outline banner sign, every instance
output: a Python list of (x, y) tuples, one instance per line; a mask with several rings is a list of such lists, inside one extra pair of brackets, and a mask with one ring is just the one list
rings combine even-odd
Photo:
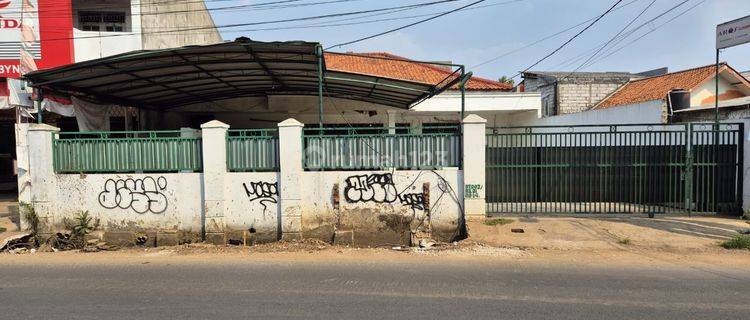
[(746, 43), (750, 42), (750, 15), (745, 17), (741, 18), (718, 25), (716, 33), (717, 36), (716, 41), (716, 49), (722, 49)]
[(72, 0), (0, 0), (0, 78), (13, 78), (31, 70), (48, 68), (66, 64), (73, 62), (73, 29)]

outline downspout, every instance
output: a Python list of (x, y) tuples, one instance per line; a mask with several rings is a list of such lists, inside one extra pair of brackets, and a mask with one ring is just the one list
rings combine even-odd
[(323, 54), (323, 48), (319, 43), (316, 47), (316, 54), (318, 58), (318, 62), (317, 66), (318, 70), (318, 92), (319, 114), (319, 127), (322, 128), (324, 119), (323, 118), (323, 59), (324, 55)]

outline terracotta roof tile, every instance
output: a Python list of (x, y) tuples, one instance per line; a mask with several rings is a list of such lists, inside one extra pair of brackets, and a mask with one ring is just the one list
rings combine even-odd
[[(715, 65), (710, 65), (653, 77), (635, 80), (630, 81), (614, 93), (597, 105), (595, 109), (600, 109), (655, 100), (664, 100), (671, 89), (680, 89), (691, 90), (699, 85), (715, 74)], [(727, 65), (722, 64), (722, 69)]]
[[(326, 68), (332, 70), (392, 78), (428, 84), (438, 84), (451, 74), (451, 70), (445, 69), (438, 66), (426, 63), (414, 61), (385, 52), (369, 53), (343, 54), (338, 53), (326, 52), (325, 57)], [(508, 91), (512, 89), (512, 85), (482, 78), (474, 76), (466, 83), (466, 90), (489, 90)], [(458, 89), (455, 85), (452, 89)]]

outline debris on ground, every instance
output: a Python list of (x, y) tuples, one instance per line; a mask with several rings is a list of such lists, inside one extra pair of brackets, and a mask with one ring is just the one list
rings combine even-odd
[(512, 231), (510, 232), (515, 233), (525, 233), (525, 230), (521, 228), (514, 228), (510, 230)]
[(261, 244), (256, 244), (249, 247), (251, 252), (256, 252), (260, 253), (269, 252), (283, 252), (290, 251), (288, 252), (305, 251), (318, 251), (330, 248), (332, 244), (316, 239), (302, 239), (296, 240), (284, 240), (276, 242)]
[(5, 240), (0, 241), (0, 251), (8, 250), (9, 251), (17, 249), (22, 247), (27, 249), (33, 247), (32, 242), (31, 244), (32, 238), (32, 234), (27, 232), (25, 233), (21, 233), (9, 236), (4, 239)]

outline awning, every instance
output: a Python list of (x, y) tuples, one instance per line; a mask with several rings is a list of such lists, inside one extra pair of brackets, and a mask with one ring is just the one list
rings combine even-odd
[(170, 49), (137, 51), (26, 74), (24, 78), (45, 93), (74, 95), (90, 101), (161, 110), (193, 104), (234, 98), (276, 95), (319, 95), (319, 66), (322, 70), (324, 96), (357, 100), (406, 109), (423, 100), (439, 93), (457, 82), (460, 75), (454, 73), (439, 83), (422, 83), (355, 73), (327, 70), (324, 63), (320, 63), (321, 44), (313, 42), (260, 42), (238, 37), (235, 41), (212, 45), (192, 46)]

